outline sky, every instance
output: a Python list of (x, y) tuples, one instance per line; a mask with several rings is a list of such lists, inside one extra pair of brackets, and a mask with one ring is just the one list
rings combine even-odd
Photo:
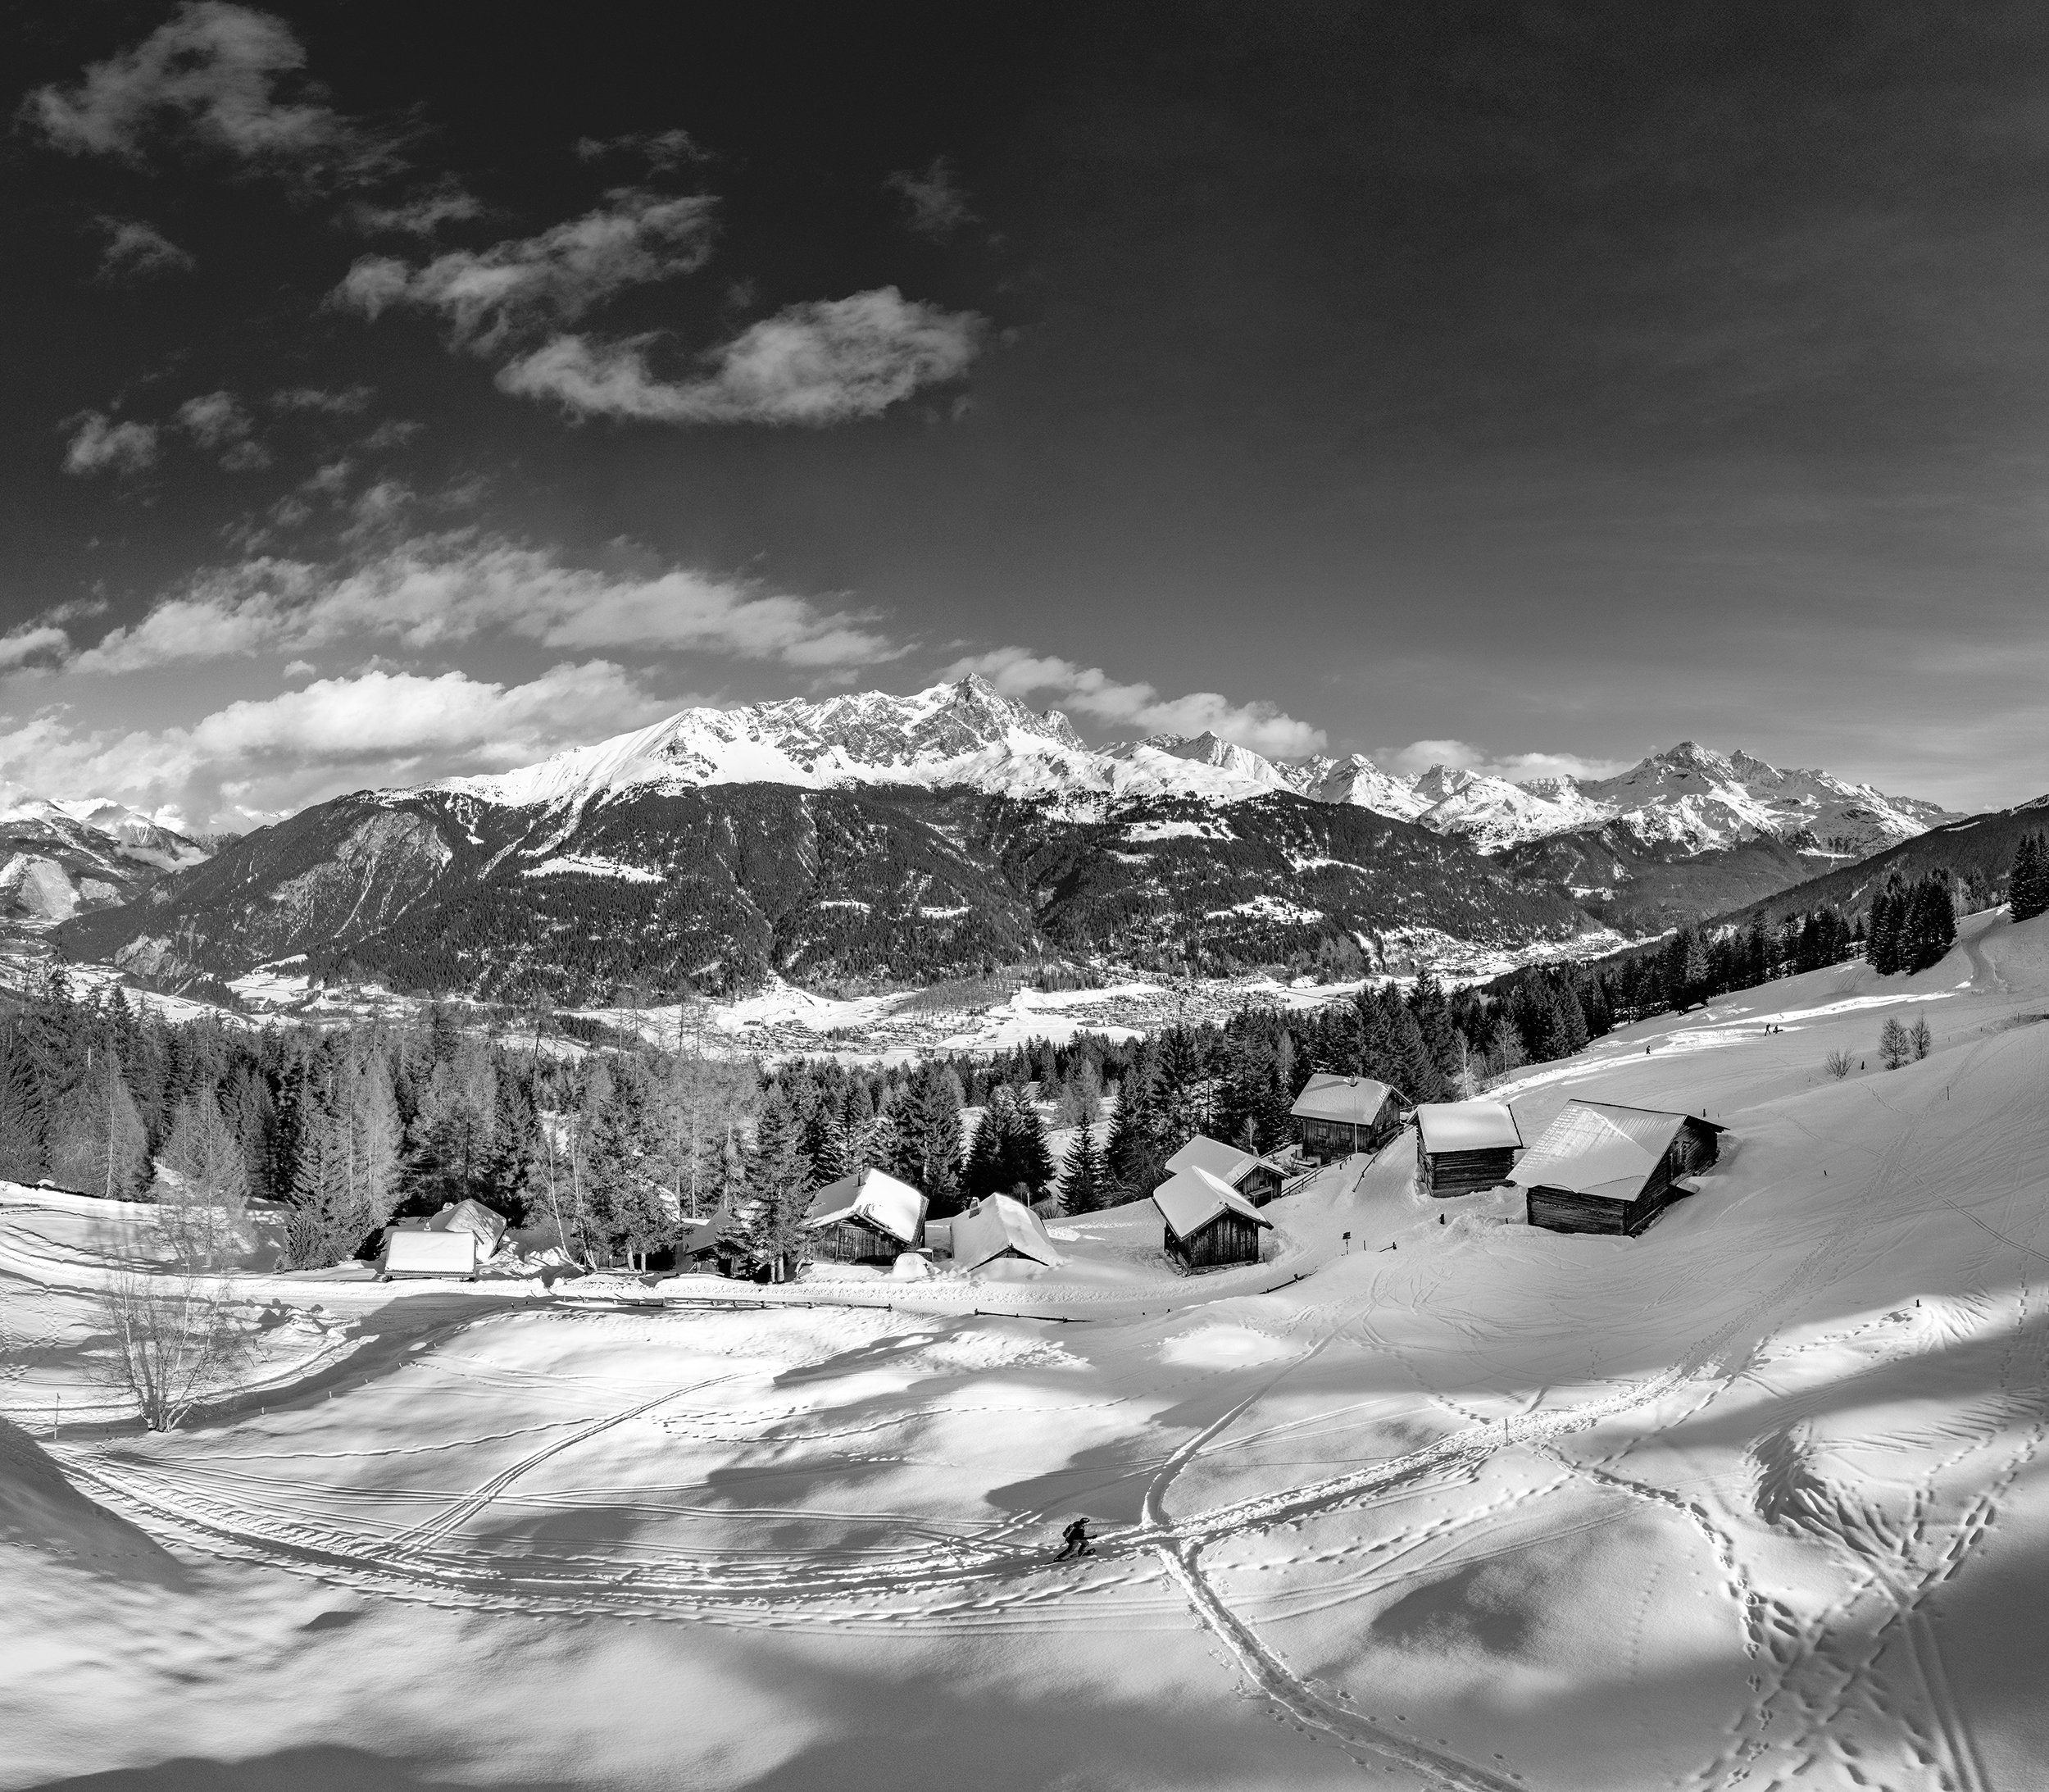
[(0, 294), (12, 350), (0, 379), (0, 780), (39, 794), (119, 796), (196, 831), (247, 828), (344, 790), (516, 766), (696, 704), (921, 686), (972, 669), (1101, 740), (1208, 728), (1271, 755), (1363, 751), (1405, 772), (1439, 759), (1514, 775), (1608, 773), (1684, 737), (1979, 810), (2049, 790), (2048, 15), (2035, 6), (1243, 5), (587, 7), (538, 15), (469, 5), (120, 3), (13, 11)]

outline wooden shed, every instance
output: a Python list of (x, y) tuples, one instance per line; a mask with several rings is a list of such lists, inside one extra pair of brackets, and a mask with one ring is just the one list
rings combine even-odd
[(923, 1243), (927, 1199), (917, 1189), (879, 1170), (869, 1168), (830, 1183), (816, 1193), (804, 1221), (808, 1254), (820, 1261), (890, 1265), (902, 1251), (916, 1248)]
[(720, 1212), (704, 1219), (683, 1222), (678, 1230), (670, 1254), (674, 1269), (679, 1273), (736, 1276), (741, 1267), (743, 1253), (738, 1223), (729, 1213)]
[(1164, 1246), (1168, 1254), (1191, 1271), (1256, 1262), (1261, 1259), (1261, 1233), (1273, 1226), (1248, 1199), (1217, 1176), (1199, 1167), (1190, 1167), (1169, 1178), (1153, 1190), (1152, 1198), (1165, 1223)]
[(1302, 1153), (1322, 1163), (1356, 1153), (1376, 1150), (1399, 1128), (1399, 1101), (1395, 1091), (1376, 1080), (1320, 1072), (1312, 1075), (1289, 1111)]
[(1420, 1186), (1440, 1198), (1497, 1187), (1507, 1182), (1524, 1142), (1513, 1115), (1505, 1104), (1492, 1101), (1422, 1103), (1415, 1110)]
[(1509, 1179), (1525, 1189), (1529, 1223), (1555, 1230), (1633, 1235), (1642, 1232), (1673, 1200), (1692, 1191), (1680, 1185), (1679, 1178), (1706, 1168), (1716, 1160), (1722, 1126), (1693, 1115), (1575, 1099), (1567, 1103)]
[(1043, 1220), (1030, 1207), (1009, 1196), (993, 1193), (981, 1198), (952, 1221), (950, 1245), (953, 1264), (959, 1268), (970, 1271), (1003, 1258), (1026, 1260), (1057, 1267), (1064, 1260), (1047, 1231)]
[(1170, 1174), (1198, 1167), (1220, 1178), (1256, 1206), (1263, 1206), (1279, 1194), (1285, 1177), (1282, 1167), (1269, 1159), (1198, 1134), (1165, 1161), (1165, 1167)]

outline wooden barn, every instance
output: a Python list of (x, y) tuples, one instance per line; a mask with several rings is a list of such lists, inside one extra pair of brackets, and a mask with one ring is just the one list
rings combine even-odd
[(1191, 1167), (1172, 1176), (1153, 1190), (1152, 1198), (1165, 1223), (1164, 1246), (1169, 1256), (1192, 1271), (1256, 1262), (1261, 1259), (1261, 1233), (1273, 1226), (1248, 1199), (1220, 1178), (1199, 1167)]
[(1511, 1109), (1499, 1102), (1470, 1101), (1420, 1104), (1413, 1113), (1418, 1135), (1419, 1182), (1426, 1193), (1442, 1198), (1494, 1188), (1508, 1182), (1518, 1153), (1524, 1144)]
[(679, 1228), (671, 1251), (672, 1266), (678, 1273), (734, 1276), (740, 1271), (743, 1253), (738, 1235), (739, 1228), (732, 1216), (721, 1211), (706, 1219), (684, 1222)]
[(1674, 1199), (1693, 1191), (1680, 1186), (1679, 1179), (1706, 1168), (1716, 1160), (1722, 1126), (1692, 1115), (1575, 1099), (1567, 1103), (1509, 1178), (1526, 1190), (1528, 1222), (1554, 1230), (1632, 1235), (1643, 1231)]
[(1047, 1232), (1043, 1219), (1030, 1207), (1010, 1196), (995, 1194), (984, 1197), (952, 1220), (951, 1230), (952, 1259), (956, 1267), (969, 1271), (1004, 1258), (1032, 1261), (1048, 1267), (1058, 1267), (1064, 1260)]
[(1289, 1111), (1302, 1153), (1322, 1163), (1356, 1153), (1374, 1151), (1399, 1129), (1399, 1101), (1395, 1091), (1374, 1079), (1319, 1073), (1312, 1075)]
[(1279, 1194), (1285, 1177), (1282, 1167), (1270, 1160), (1198, 1134), (1165, 1161), (1165, 1168), (1172, 1174), (1197, 1167), (1219, 1177), (1256, 1206), (1262, 1207)]
[(804, 1219), (807, 1253), (816, 1260), (890, 1266), (901, 1252), (918, 1248), (923, 1243), (927, 1199), (917, 1189), (879, 1170), (870, 1168), (836, 1180), (817, 1191)]

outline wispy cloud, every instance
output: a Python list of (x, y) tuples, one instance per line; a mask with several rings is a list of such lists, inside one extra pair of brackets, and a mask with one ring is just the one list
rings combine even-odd
[(272, 409), (281, 412), (313, 412), (337, 415), (352, 415), (364, 410), (375, 393), (375, 388), (360, 384), (347, 388), (334, 389), (305, 386), (278, 389), (271, 393), (267, 402)]
[(63, 470), (74, 475), (91, 476), (102, 472), (131, 473), (147, 468), (157, 459), (159, 432), (155, 425), (133, 421), (115, 422), (102, 413), (93, 410), (67, 420), (63, 426), (75, 430), (67, 443)]
[(339, 221), (363, 235), (400, 234), (429, 239), (448, 224), (471, 221), (485, 215), (488, 208), (453, 176), (447, 175), (393, 203), (353, 201), (341, 211)]
[(97, 277), (109, 282), (190, 271), (197, 265), (194, 257), (148, 222), (102, 215), (94, 221), (105, 239)]
[(975, 357), (983, 330), (982, 319), (904, 299), (896, 288), (885, 287), (838, 300), (798, 303), (753, 325), (706, 357), (709, 370), (696, 378), (664, 380), (649, 366), (647, 338), (610, 342), (564, 334), (502, 368), (497, 383), (508, 393), (556, 403), (576, 416), (613, 416), (678, 424), (755, 423), (821, 425), (876, 416), (920, 388), (960, 377)]
[(956, 661), (943, 675), (950, 680), (977, 672), (1004, 694), (1019, 698), (1052, 698), (1057, 707), (1106, 725), (1189, 737), (1206, 731), (1270, 757), (1294, 757), (1320, 751), (1327, 743), (1324, 730), (1292, 717), (1267, 702), (1235, 703), (1215, 692), (1199, 692), (1166, 698), (1151, 683), (1117, 681), (1100, 668), (1016, 647), (1007, 647)]
[(485, 353), (532, 328), (573, 319), (620, 290), (686, 274), (702, 266), (711, 252), (716, 201), (706, 196), (669, 198), (630, 188), (614, 192), (606, 206), (529, 238), (507, 240), (481, 252), (452, 251), (417, 266), (386, 256), (358, 259), (333, 295), (334, 302), (375, 319), (387, 309), (406, 305), (438, 312), (448, 321), (455, 343)]
[(1586, 781), (1617, 775), (1635, 762), (1593, 758), (1575, 754), (1534, 752), (1501, 753), (1459, 739), (1421, 739), (1399, 748), (1372, 755), (1388, 769), (1414, 776), (1438, 765), (1519, 783), (1564, 776)]
[(579, 139), (574, 146), (576, 155), (586, 162), (617, 153), (635, 153), (645, 157), (652, 171), (667, 172), (689, 163), (709, 161), (712, 157), (679, 127), (662, 131), (623, 134), (603, 139), (587, 136)]
[[(177, 663), (267, 655), (298, 655), (343, 642), (411, 653), (439, 650), (493, 634), (558, 650), (625, 649), (705, 653), (819, 670), (878, 664), (903, 651), (865, 616), (823, 608), (810, 600), (679, 566), (627, 575), (566, 565), (554, 553), (506, 539), (459, 531), (404, 540), (341, 566), (263, 556), (202, 574), (134, 624), (113, 630), (70, 663), (79, 673), (125, 674)], [(357, 499), (357, 534), (369, 540), (407, 507), (404, 489), (388, 481)], [(382, 493), (386, 500), (382, 515), (360, 514)]]
[(966, 194), (945, 156), (936, 157), (922, 173), (898, 170), (887, 177), (884, 186), (900, 195), (906, 203), (906, 226), (916, 234), (938, 239), (978, 219), (968, 205)]
[(319, 680), (271, 697), (229, 703), (186, 728), (129, 731), (77, 728), (68, 712), (56, 707), (12, 725), (0, 718), (0, 757), (11, 779), (29, 789), (100, 792), (194, 829), (262, 822), (361, 786), (511, 768), (586, 740), (653, 720), (676, 707), (615, 663), (597, 660), (558, 664), (525, 683), (495, 683), (456, 670), (431, 675), (380, 669)]
[(76, 84), (44, 86), (27, 96), (18, 115), (52, 147), (69, 153), (107, 155), (140, 166), (159, 143), (198, 147), (224, 155), (243, 171), (277, 174), (304, 186), (332, 185), (380, 177), (398, 166), (395, 139), (331, 108), (318, 89), (303, 79), (307, 53), (288, 24), (271, 14), (220, 0), (189, 0), (166, 23), (129, 49), (88, 66)]
[(223, 451), (220, 464), (228, 471), (259, 471), (272, 464), (269, 451), (252, 436), (253, 421), (234, 393), (222, 390), (185, 400), (175, 414), (176, 421), (202, 449)]

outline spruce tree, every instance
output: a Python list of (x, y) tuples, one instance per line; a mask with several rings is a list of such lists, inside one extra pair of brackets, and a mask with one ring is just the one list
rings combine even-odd
[(240, 1247), (247, 1208), (248, 1172), (239, 1144), (210, 1089), (187, 1098), (178, 1107), (162, 1158), (157, 1190), (160, 1222), (179, 1262), (194, 1271), (216, 1268), (227, 1261)]
[(1868, 926), (1867, 960), (1872, 970), (1879, 976), (1894, 975), (1901, 968), (1901, 939), (1905, 916), (1906, 889), (1900, 874), (1896, 869), (1871, 901)]
[(2017, 845), (2009, 880), (2009, 904), (2012, 920), (2019, 921), (2033, 918), (2049, 910), (2049, 844), (2040, 833), (2024, 834)]
[(741, 1194), (743, 1235), (747, 1251), (758, 1274), (775, 1282), (788, 1280), (794, 1274), (802, 1240), (802, 1225), (811, 1190), (811, 1172), (786, 1097), (779, 1085), (765, 1094), (757, 1118), (754, 1144), (746, 1158)]
[(1096, 1144), (1091, 1129), (1084, 1126), (1077, 1130), (1065, 1158), (1060, 1178), (1059, 1197), (1061, 1211), (1070, 1217), (1097, 1211), (1110, 1203), (1103, 1154)]
[(0, 1059), (0, 1179), (20, 1182), (34, 1182), (48, 1175), (48, 1119), (34, 1061), (27, 1048), (10, 1035)]
[(139, 1196), (149, 1180), (149, 1162), (143, 1127), (122, 1073), (119, 1055), (107, 1045), (94, 1053), (79, 1081), (60, 1104), (51, 1130), (51, 1158), (56, 1180), (64, 1186), (107, 1198), (129, 1199)]
[(1126, 1199), (1149, 1193), (1164, 1177), (1164, 1161), (1172, 1149), (1163, 1145), (1157, 1098), (1156, 1069), (1147, 1044), (1122, 1079), (1117, 1107), (1111, 1125), (1106, 1151), (1107, 1175), (1111, 1186)]

